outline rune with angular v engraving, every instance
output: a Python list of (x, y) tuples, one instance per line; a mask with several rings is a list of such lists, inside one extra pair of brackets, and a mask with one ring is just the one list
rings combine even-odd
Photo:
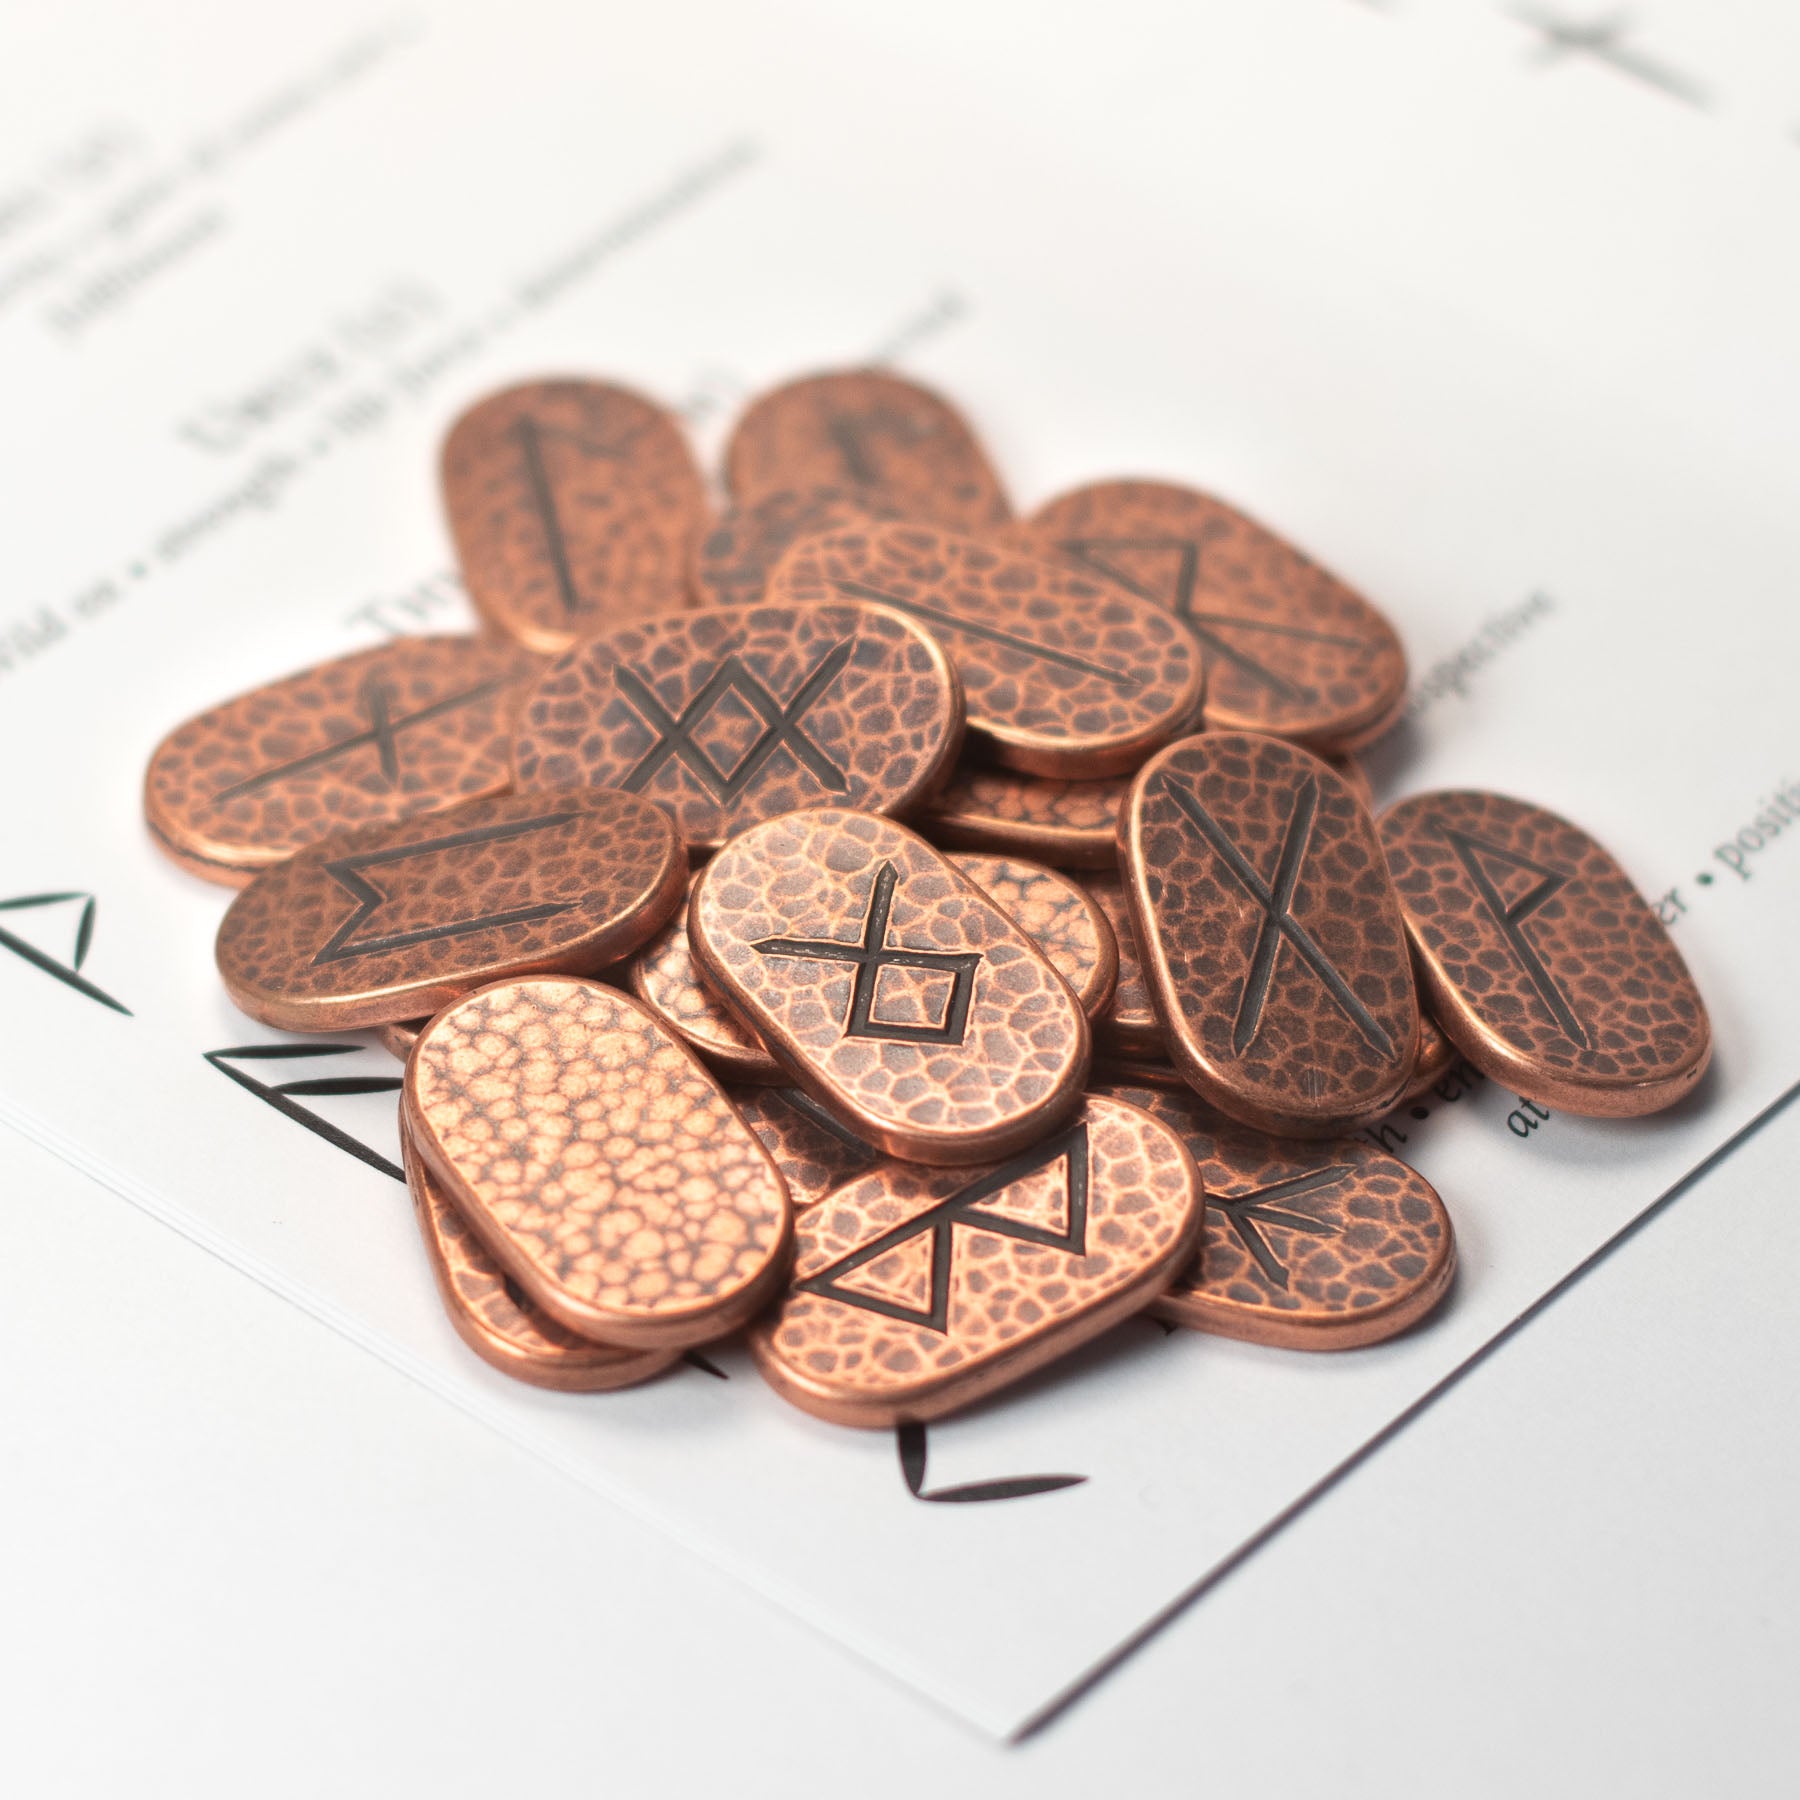
[(1209, 1190), (1207, 1197), (1208, 1214), (1223, 1215), (1268, 1282), (1285, 1291), (1289, 1285), (1289, 1271), (1264, 1234), (1267, 1228), (1320, 1237), (1340, 1236), (1343, 1228), (1297, 1210), (1295, 1204), (1339, 1187), (1354, 1171), (1346, 1164), (1336, 1164), (1233, 1196)]

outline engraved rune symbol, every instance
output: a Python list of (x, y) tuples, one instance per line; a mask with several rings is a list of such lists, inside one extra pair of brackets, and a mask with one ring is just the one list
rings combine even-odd
[(354, 934), (392, 898), (363, 873), (435, 853), (506, 841), (559, 826), (579, 816), (568, 811), (525, 820), (478, 828), (391, 849), (362, 853), (326, 862), (325, 871), (359, 903), (312, 959), (315, 966), (464, 935), (492, 927), (530, 923), (556, 916), (580, 904), (578, 900), (535, 903), (478, 916), (357, 940)]
[(1291, 910), (1317, 818), (1319, 793), (1318, 780), (1308, 775), (1295, 794), (1278, 852), (1273, 881), (1265, 881), (1194, 792), (1165, 775), (1161, 784), (1213, 850), (1234, 881), (1261, 911), (1233, 1028), (1233, 1049), (1240, 1057), (1254, 1041), (1261, 1024), (1282, 947), (1286, 945), (1317, 978), (1336, 1007), (1378, 1055), (1391, 1056), (1395, 1047), (1389, 1034), (1350, 987), (1312, 935)]
[(545, 449), (545, 442), (552, 439), (574, 445), (586, 458), (621, 458), (644, 427), (631, 429), (615, 442), (603, 444), (554, 427), (546, 427), (528, 414), (515, 421), (511, 430), (518, 445), (532, 504), (538, 516), (565, 617), (581, 611), (582, 600), (574, 577)]
[(1328, 1190), (1353, 1172), (1349, 1165), (1334, 1165), (1239, 1195), (1207, 1194), (1208, 1210), (1222, 1213), (1267, 1280), (1284, 1291), (1289, 1287), (1289, 1272), (1260, 1228), (1268, 1227), (1322, 1237), (1340, 1235), (1342, 1227), (1291, 1209), (1293, 1203)]
[(876, 486), (882, 479), (878, 460), (873, 453), (873, 440), (879, 436), (906, 447), (929, 438), (935, 433), (936, 425), (911, 418), (891, 407), (877, 406), (858, 412), (835, 412), (828, 414), (823, 425), (850, 480), (857, 485)]
[[(1086, 1254), (1089, 1170), (1088, 1128), (1084, 1120), (1043, 1142), (905, 1222), (881, 1234), (809, 1278), (796, 1282), (796, 1289), (942, 1333), (947, 1330), (955, 1228), (959, 1226), (1081, 1257)], [(929, 1291), (923, 1308), (840, 1285), (843, 1279), (921, 1236), (929, 1236)], [(1061, 1231), (984, 1210), (982, 1204), (1029, 1176), (1055, 1167), (1065, 1163), (1067, 1192), (1066, 1227)]]
[[(975, 970), (983, 960), (983, 952), (948, 953), (886, 945), (886, 940), (897, 873), (892, 862), (883, 862), (876, 872), (858, 943), (778, 937), (756, 941), (752, 947), (765, 956), (853, 964), (856, 973), (844, 1036), (894, 1042), (962, 1045), (972, 1000)], [(951, 991), (939, 1025), (883, 1022), (873, 1016), (881, 972), (888, 966), (949, 974), (952, 978)]]
[(403, 732), (494, 693), (506, 685), (506, 678), (497, 678), (439, 699), (412, 713), (395, 716), (390, 712), (392, 690), (378, 674), (367, 677), (357, 692), (360, 708), (370, 722), (368, 729), (342, 737), (317, 750), (269, 768), (219, 791), (212, 798), (218, 804), (292, 776), (307, 773), (357, 749), (374, 746), (387, 787), (398, 787), (401, 773), (400, 738)]
[[(829, 792), (843, 794), (850, 787), (845, 772), (802, 728), (801, 723), (849, 662), (854, 650), (853, 638), (836, 644), (806, 677), (790, 701), (783, 705), (735, 652), (727, 657), (675, 717), (665, 708), (648, 683), (634, 668), (620, 664), (613, 679), (622, 695), (659, 736), (619, 786), (639, 793), (671, 758), (678, 759), (719, 802), (735, 802), (778, 749), (784, 748)], [(727, 695), (736, 695), (762, 720), (763, 730), (730, 771), (723, 770), (694, 736)]]
[[(1564, 993), (1525, 934), (1524, 924), (1576, 877), (1493, 844), (1454, 830), (1438, 819), (1433, 826), (1455, 852), (1479, 898), (1531, 984), (1560, 1029), (1581, 1048), (1591, 1048), (1591, 1038), (1574, 1013)], [(1509, 904), (1505, 902), (1489, 870), (1489, 865), (1538, 877), (1534, 884)]]

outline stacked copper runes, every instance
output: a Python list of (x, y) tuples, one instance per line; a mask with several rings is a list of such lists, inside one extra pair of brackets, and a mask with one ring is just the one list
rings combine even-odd
[(1463, 1060), (1525, 1097), (1574, 1112), (1625, 1117), (1668, 1105), (1696, 1083), (1710, 1054), (1707, 1014), (1675, 947), (1615, 861), (1587, 833), (1539, 806), (1485, 791), (1422, 793), (1376, 816), (1355, 753), (1395, 723), (1407, 688), (1403, 647), (1377, 609), (1270, 531), (1208, 494), (1154, 481), (1097, 481), (1017, 518), (973, 431), (942, 398), (894, 375), (868, 370), (799, 380), (756, 401), (729, 439), (719, 513), (675, 419), (634, 392), (586, 380), (533, 383), (488, 398), (458, 420), (442, 457), (448, 519), (483, 636), (402, 639), (263, 687), (181, 726), (154, 753), (145, 793), (151, 831), (185, 868), (240, 887), (218, 934), (218, 967), (243, 1010), (287, 1031), (377, 1028), (406, 1063), (401, 1123), (408, 1180), (450, 1318), (475, 1351), (519, 1378), (573, 1390), (625, 1386), (740, 1328), (776, 1390), (818, 1416), (858, 1426), (928, 1420), (995, 1390), (1144, 1308), (1177, 1325), (1303, 1349), (1362, 1346), (1409, 1327), (1444, 1297), (1456, 1262), (1451, 1221), (1435, 1191), (1367, 1130)]

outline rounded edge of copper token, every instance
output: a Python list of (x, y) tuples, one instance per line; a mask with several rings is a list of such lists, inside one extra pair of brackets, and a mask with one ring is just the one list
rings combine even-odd
[(1104, 870), (1117, 866), (1117, 816), (1130, 790), (1131, 773), (1082, 781), (1029, 775), (997, 765), (972, 764), (959, 762), (921, 816), (920, 825), (947, 847), (981, 853), (1026, 855), (1056, 868)]
[(764, 601), (769, 575), (789, 546), (802, 538), (853, 524), (904, 517), (891, 502), (875, 491), (837, 485), (771, 489), (749, 502), (731, 502), (695, 542), (688, 579), (697, 606), (757, 605)]
[[(948, 859), (1023, 928), (1065, 980), (1092, 1024), (1105, 1012), (1115, 989), (1119, 962), (1116, 936), (1106, 913), (1080, 884), (1059, 871), (1023, 857), (1005, 854), (952, 851)], [(996, 888), (1015, 883), (1023, 890), (1016, 898)]]
[(1097, 1054), (1112, 1059), (1143, 1059), (1160, 1063), (1168, 1061), (1168, 1050), (1161, 1023), (1155, 1011), (1136, 938), (1136, 929), (1120, 875), (1110, 871), (1082, 874), (1082, 886), (1112, 928), (1116, 950), (1116, 980), (1106, 1007), (1095, 1022)]
[(404, 1062), (410, 1054), (412, 1046), (429, 1021), (429, 1015), (400, 1021), (388, 1021), (375, 1028), (379, 1043), (397, 1059)]
[(845, 1183), (864, 1175), (887, 1159), (884, 1152), (862, 1140), (798, 1086), (752, 1086), (732, 1095), (741, 1113), (782, 1170), (796, 1216)]
[(1460, 1059), (1460, 1053), (1427, 1008), (1421, 1006), (1419, 1049), (1412, 1077), (1395, 1106), (1405, 1106), (1420, 1099), (1453, 1071)]

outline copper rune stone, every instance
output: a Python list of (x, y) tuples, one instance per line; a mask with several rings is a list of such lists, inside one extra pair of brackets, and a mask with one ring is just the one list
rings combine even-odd
[(1244, 733), (1209, 733), (1174, 746), (1147, 764), (1136, 779), (1122, 828), (1121, 860), (1147, 982), (1171, 1058), (1201, 1095), (1232, 1119), (1286, 1136), (1329, 1136), (1377, 1119), (1397, 1102), (1417, 1059), (1418, 1011), (1405, 933), (1371, 818), (1347, 785), (1317, 759), (1281, 740)]
[(999, 478), (970, 428), (953, 405), (927, 388), (881, 370), (865, 369), (814, 375), (785, 384), (757, 398), (737, 422), (725, 451), (725, 481), (737, 504), (753, 503), (774, 490), (821, 486), (846, 487), (874, 495), (896, 513), (960, 530), (981, 530), (1011, 517)]
[(738, 1089), (733, 1097), (741, 1113), (783, 1173), (796, 1214), (841, 1185), (887, 1160), (882, 1152), (855, 1136), (799, 1088), (761, 1086)]
[(1161, 1025), (1154, 1009), (1123, 884), (1115, 874), (1084, 875), (1083, 887), (1113, 929), (1117, 955), (1117, 974), (1114, 991), (1095, 1023), (1096, 1046), (1108, 1057), (1129, 1056), (1164, 1059), (1167, 1053)]
[(680, 1356), (680, 1350), (629, 1350), (590, 1341), (567, 1330), (533, 1304), (489, 1254), (450, 1203), (441, 1184), (415, 1150), (409, 1133), (402, 1132), (403, 1162), (415, 1212), (435, 1280), (452, 1326), (472, 1351), (501, 1372), (537, 1386), (566, 1391), (609, 1391), (643, 1382), (670, 1366)]
[(1546, 809), (1493, 793), (1453, 791), (1414, 796), (1383, 813), (1379, 830), (1432, 1013), (1465, 1058), (1477, 1069), (1534, 1100), (1578, 1114), (1631, 1117), (1668, 1107), (1694, 1087), (1711, 1059), (1710, 1022), (1698, 990), (1670, 936), (1615, 859), (1586, 832)]
[(1028, 856), (1052, 866), (1075, 869), (1110, 869), (1116, 865), (1117, 820), (1130, 786), (1129, 775), (1077, 781), (1038, 776), (963, 759), (925, 811), (921, 824), (937, 843), (957, 849)]
[(233, 900), (218, 933), (216, 960), (228, 991), (243, 1011), (284, 1030), (325, 1031), (416, 1018), (491, 980), (533, 972), (591, 972), (633, 951), (674, 914), (685, 892), (686, 856), (666, 814), (649, 802), (615, 789), (513, 794), (470, 802), (438, 814), (337, 833), (264, 873)]
[(405, 638), (301, 671), (210, 709), (181, 725), (159, 744), (148, 766), (144, 795), (145, 817), (158, 846), (192, 873), (236, 887), (321, 837), (347, 826), (406, 818), (511, 787), (510, 750), (516, 713), (542, 664), (514, 646), (463, 635)]
[(1157, 601), (1188, 622), (1206, 649), (1208, 668), (1205, 720), (1208, 729), (1259, 731), (1285, 736), (1318, 751), (1349, 751), (1375, 739), (1393, 723), (1403, 702), (1407, 677), (1404, 651), (1391, 625), (1371, 604), (1278, 536), (1223, 502), (1192, 489), (1158, 482), (1128, 480), (1093, 483), (1051, 500), (1024, 527), (1043, 553)]
[(818, 810), (767, 821), (728, 843), (702, 874), (689, 909), (689, 943), (706, 978), (761, 1038), (792, 1078), (850, 1131), (892, 1154), (938, 1164), (973, 1163), (1017, 1149), (1057, 1126), (1077, 1104), (1091, 1053), (1087, 1021), (1069, 988), (1031, 938), (939, 852), (901, 826), (870, 814)]
[(954, 761), (962, 731), (962, 695), (952, 666), (924, 628), (886, 609), (852, 602), (813, 607), (785, 605), (703, 609), (612, 631), (581, 646), (546, 672), (526, 704), (513, 757), (518, 787), (622, 786), (666, 807), (691, 847), (714, 847), (756, 821), (798, 808), (826, 805), (904, 812), (936, 789)]
[(688, 1049), (629, 997), (596, 983), (562, 977), (530, 977), (485, 988), (440, 1012), (421, 1035), (407, 1064), (402, 1111), (416, 1146), (456, 1209), (533, 1304), (579, 1335), (632, 1348), (679, 1348), (727, 1334), (750, 1318), (780, 1285), (791, 1247), (791, 1213), (781, 1173), (723, 1092)]
[(1152, 1309), (1170, 1323), (1260, 1343), (1310, 1350), (1346, 1349), (1377, 1342), (1410, 1327), (1439, 1303), (1451, 1284), (1456, 1262), (1452, 1223), (1435, 1190), (1414, 1169), (1362, 1139), (1346, 1138), (1299, 1144), (1277, 1140), (1218, 1118), (1192, 1095), (1145, 1087), (1108, 1086), (1106, 1093), (1139, 1106), (1178, 1133), (1196, 1161), (1208, 1198), (1202, 1253)]
[(751, 605), (763, 601), (770, 573), (791, 544), (805, 537), (901, 515), (874, 490), (835, 487), (772, 490), (751, 502), (730, 506), (698, 544), (692, 575), (692, 588), (702, 605)]
[(675, 418), (661, 407), (625, 388), (583, 380), (550, 380), (524, 384), (489, 396), (459, 417), (446, 439), (441, 460), (444, 501), (465, 585), (478, 612), (500, 629), (540, 653), (555, 654), (610, 624), (687, 604), (688, 565), (707, 518), (704, 483)]
[(1069, 1122), (1005, 1162), (978, 1169), (941, 1170), (892, 1161), (840, 1187), (799, 1216), (794, 1277), (781, 1307), (754, 1328), (750, 1345), (762, 1373), (782, 1396), (812, 1414), (843, 1424), (876, 1427), (938, 1418), (1015, 1382), (1150, 1303), (1195, 1253), (1205, 1203), (1193, 1163), (1175, 1132), (1134, 1106), (1089, 1095)]
[(1122, 587), (972, 539), (917, 525), (896, 523), (839, 531), (800, 541), (789, 550), (770, 579), (769, 598), (802, 605), (854, 600), (891, 607), (928, 628), (962, 675), (970, 734), (993, 760), (1036, 775), (1086, 779), (1122, 773), (1194, 724), (1203, 691), (1203, 655), (1190, 630), (1157, 603)]
[(1403, 1105), (1423, 1097), (1449, 1075), (1458, 1063), (1460, 1054), (1427, 1010), (1421, 1008), (1419, 1050), (1413, 1073), (1397, 1104)]

